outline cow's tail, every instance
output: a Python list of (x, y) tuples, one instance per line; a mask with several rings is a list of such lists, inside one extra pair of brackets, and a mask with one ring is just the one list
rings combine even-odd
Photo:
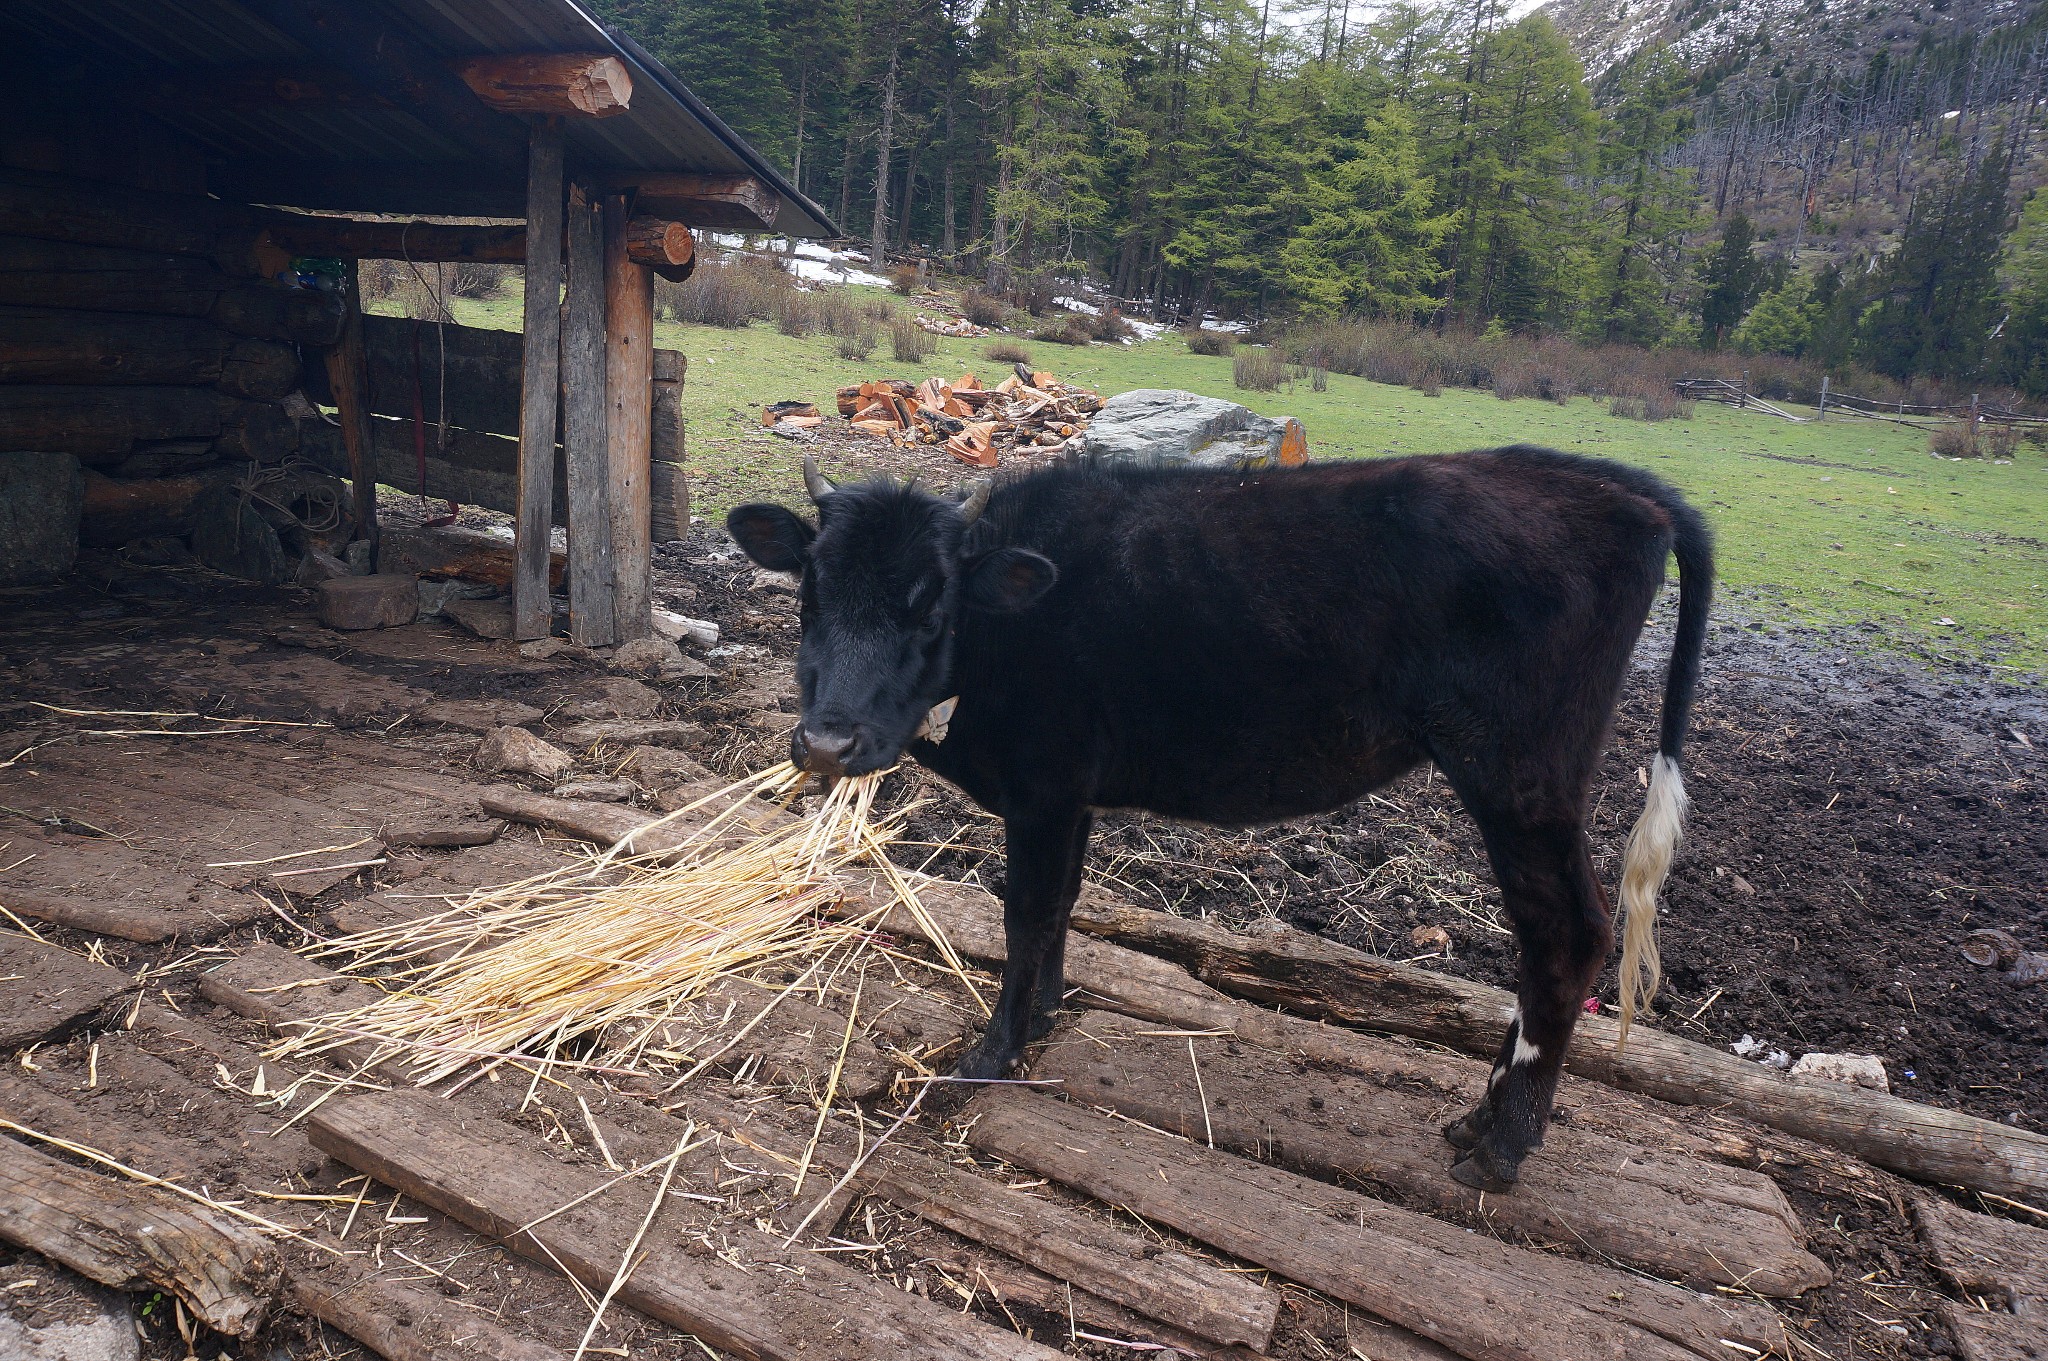
[(1657, 940), (1658, 898), (1681, 838), (1688, 802), (1679, 764), (1701, 664), (1714, 572), (1712, 538), (1703, 518), (1675, 492), (1657, 498), (1675, 525), (1672, 549), (1680, 571), (1678, 616), (1663, 701), (1659, 750), (1653, 764), (1645, 806), (1633, 827), (1626, 846), (1620, 892), (1623, 922), (1623, 951), (1619, 974), (1619, 1045), (1624, 1045), (1636, 1014), (1652, 1015), (1650, 1004), (1661, 983), (1661, 964)]

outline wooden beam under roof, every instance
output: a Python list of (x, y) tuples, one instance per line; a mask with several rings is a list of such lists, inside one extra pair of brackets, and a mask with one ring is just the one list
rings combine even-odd
[(771, 230), (782, 205), (781, 197), (765, 180), (745, 175), (719, 175), (658, 171), (611, 171), (599, 177), (601, 188), (631, 193), (637, 211), (678, 218), (694, 227), (760, 231)]
[(479, 100), (500, 112), (555, 115), (605, 117), (627, 111), (634, 87), (625, 63), (609, 53), (537, 52), (469, 58), (455, 63), (453, 68)]

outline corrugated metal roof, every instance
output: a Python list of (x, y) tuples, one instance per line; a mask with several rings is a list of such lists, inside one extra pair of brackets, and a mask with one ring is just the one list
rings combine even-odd
[[(826, 215), (636, 43), (604, 26), (575, 0), (407, 0), (382, 7), (432, 55), (441, 59), (537, 51), (613, 51), (628, 65), (635, 87), (629, 110), (609, 118), (565, 120), (571, 166), (589, 171), (640, 170), (759, 176), (783, 198), (775, 230), (803, 237), (839, 234)], [(413, 212), (477, 213), (479, 202), (495, 203), (507, 215), (518, 215), (521, 191), (517, 174), (485, 163), (416, 110), (368, 105), (154, 106), (151, 111), (226, 164), (292, 168), (292, 181), (321, 180), (323, 168), (336, 172), (321, 202), (294, 205), (346, 209), (343, 169), (414, 167), (429, 172)], [(321, 57), (238, 0), (8, 0), (0, 6), (0, 40), (24, 51), (89, 60), (101, 89), (115, 89), (216, 68), (303, 68), (321, 64)], [(432, 207), (436, 174), (446, 170), (448, 207)]]

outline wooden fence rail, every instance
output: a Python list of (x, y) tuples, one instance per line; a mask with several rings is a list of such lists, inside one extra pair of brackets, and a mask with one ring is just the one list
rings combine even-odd
[(1814, 416), (1799, 416), (1759, 397), (1751, 390), (1747, 373), (1739, 380), (1719, 378), (1685, 378), (1673, 383), (1676, 396), (1697, 401), (1714, 401), (1760, 411), (1797, 423), (1826, 419), (1829, 414), (1881, 420), (1931, 431), (1937, 422), (1963, 421), (2023, 428), (2048, 427), (2048, 417), (2033, 415), (2013, 408), (1984, 404), (1973, 398), (1969, 405), (1937, 405), (1878, 400), (1833, 389), (1825, 377), (1818, 393), (1792, 399), (1815, 408)]

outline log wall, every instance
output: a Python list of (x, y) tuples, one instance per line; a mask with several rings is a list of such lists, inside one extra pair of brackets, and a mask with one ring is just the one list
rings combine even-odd
[[(308, 547), (339, 546), (349, 526), (332, 515), (325, 479), (286, 469), (300, 451), (303, 427), (285, 400), (300, 388), (301, 351), (334, 342), (343, 309), (336, 295), (260, 278), (245, 211), (203, 196), (204, 168), (196, 153), (162, 127), (120, 127), (101, 137), (82, 136), (65, 120), (11, 119), (0, 137), (0, 452), (28, 493), (78, 519), (31, 536), (0, 520), (0, 585), (51, 579), (69, 569), (80, 544), (117, 551), (133, 539), (181, 539), (200, 559), (226, 570), (277, 580)], [(31, 483), (75, 484), (84, 470), (84, 498), (42, 496)], [(275, 543), (275, 551), (243, 552), (250, 537)], [(227, 557), (209, 550), (218, 542), (238, 545)], [(199, 532), (222, 519), (231, 533)], [(289, 499), (267, 495), (290, 484)]]
[[(419, 449), (415, 448), (412, 417), (416, 395), (424, 419), (425, 495), (515, 514), (523, 345), (519, 332), (412, 321), (402, 317), (367, 315), (363, 320), (378, 481), (408, 491), (421, 492)], [(687, 362), (679, 351), (654, 351), (651, 444), (653, 541), (683, 538), (689, 526), (689, 499), (683, 466), (685, 429), (679, 405)], [(345, 473), (345, 456), (336, 431), (308, 426), (303, 455), (337, 474)], [(567, 496), (562, 449), (556, 442), (553, 524), (567, 524)], [(307, 397), (325, 407), (334, 402), (323, 370), (310, 364), (304, 376)], [(440, 428), (444, 392), (449, 432), (443, 445)]]

